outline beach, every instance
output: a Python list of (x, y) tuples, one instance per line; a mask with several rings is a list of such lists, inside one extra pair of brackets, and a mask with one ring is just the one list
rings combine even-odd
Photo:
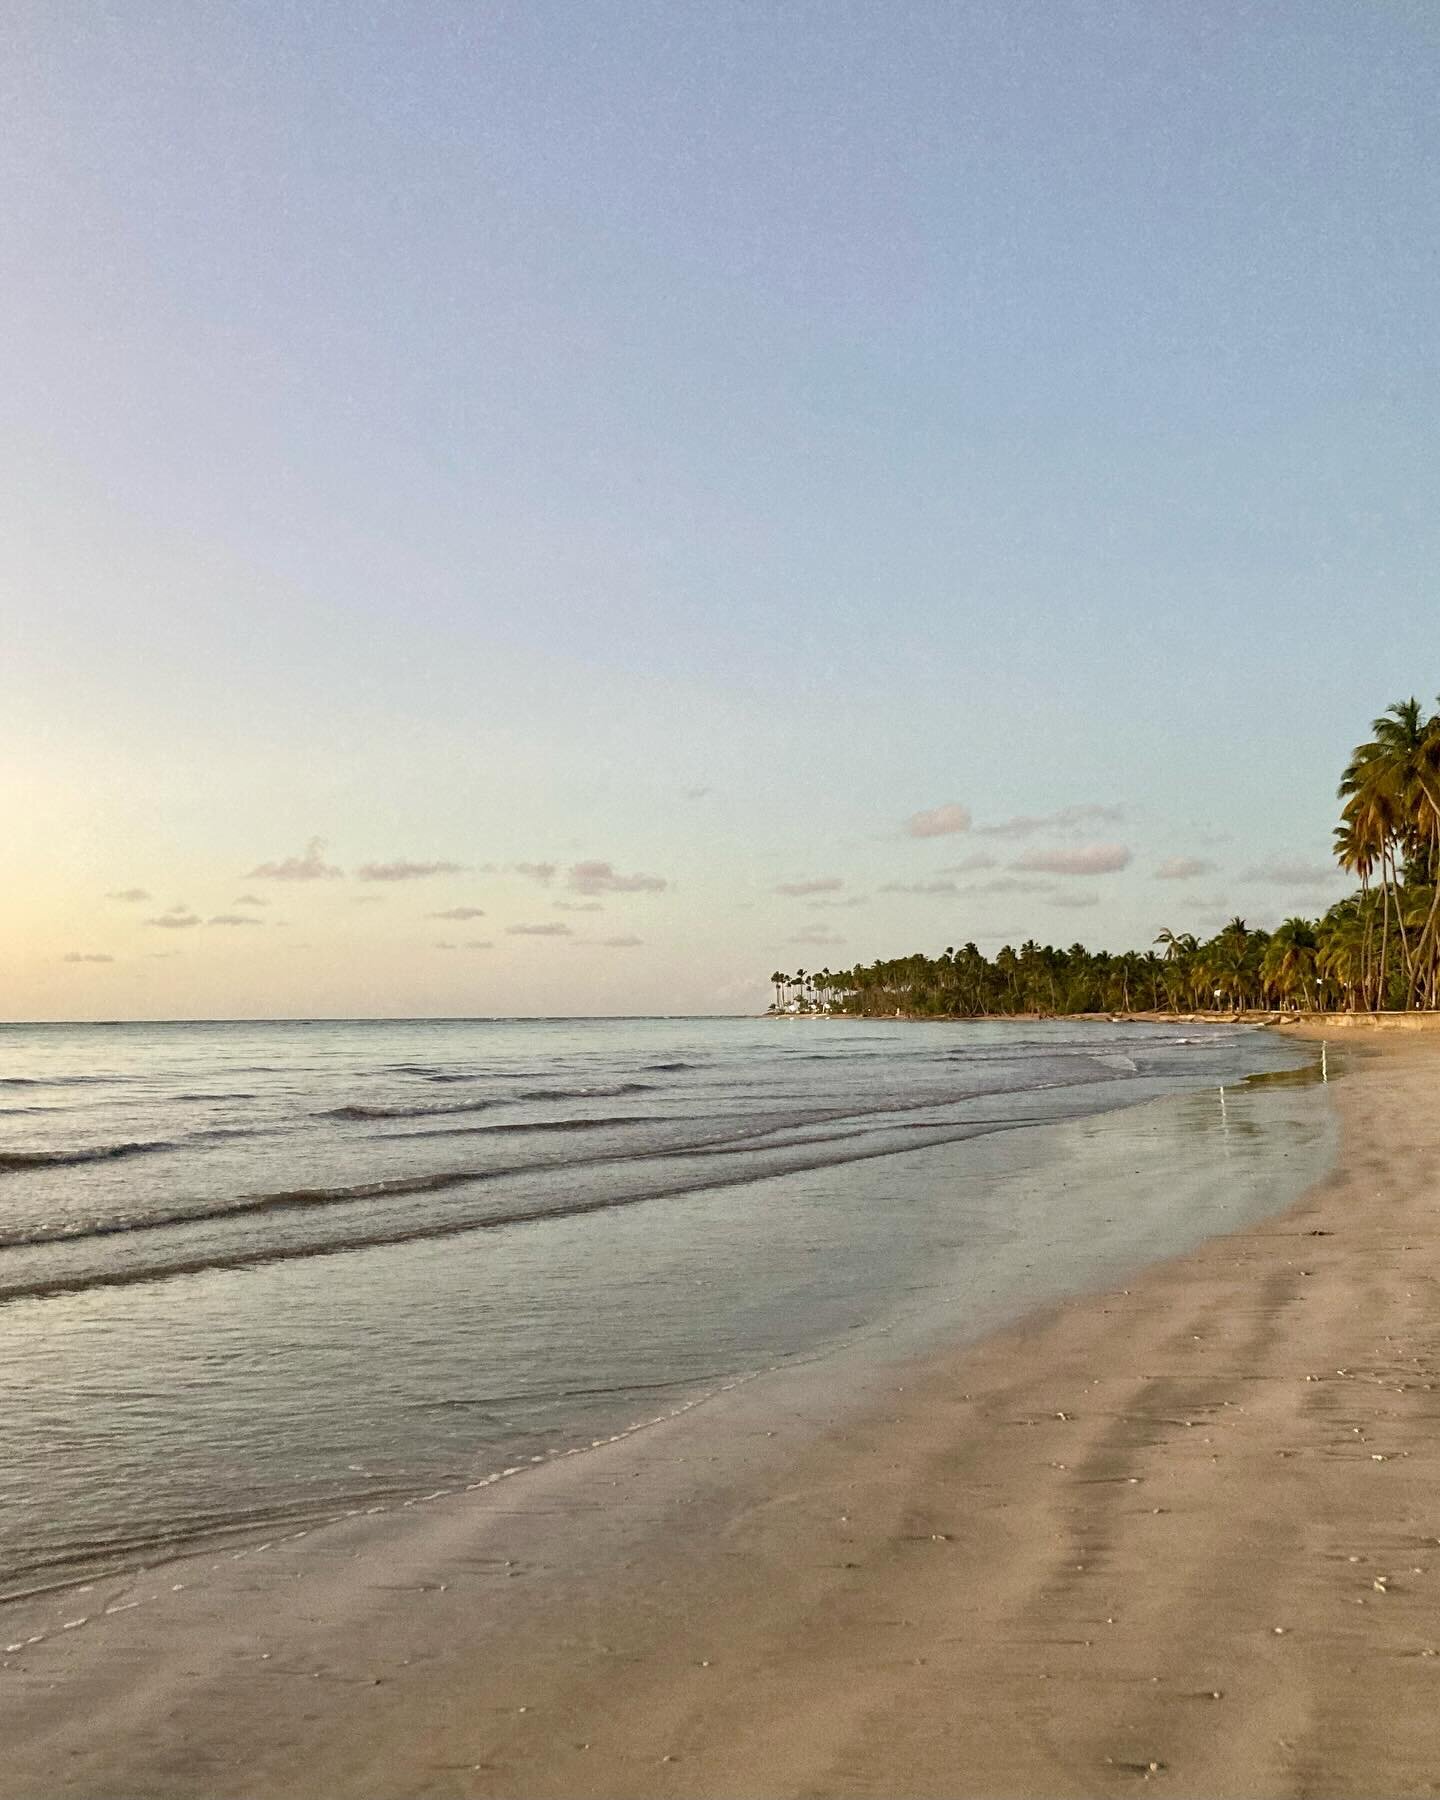
[(1294, 1208), (980, 1340), (832, 1378), (824, 1364), (736, 1382), (663, 1421), (473, 1493), (196, 1556), (6, 1607), (3, 1795), (792, 1795), (1127, 1794), (1142, 1780), (1177, 1794), (1403, 1794), (1432, 1792), (1440, 1759), (1440, 1636), (1433, 1596), (1440, 1579), (1440, 1328), (1436, 1327), (1439, 1037), (1357, 1032), (1331, 1091), (1342, 1129), (1337, 1167)]

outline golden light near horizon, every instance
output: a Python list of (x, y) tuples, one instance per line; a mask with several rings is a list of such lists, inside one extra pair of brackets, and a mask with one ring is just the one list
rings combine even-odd
[[(363, 42), (324, 14), (296, 26), (264, 7), (247, 20), (109, 14), (76, 36), (42, 10), (20, 25), (6, 183), (20, 276), (0, 298), (0, 346), (11, 403), (5, 446), (6, 891), (0, 898), (2, 1005), (8, 1017), (338, 1012), (753, 1010), (769, 968), (819, 950), (837, 961), (1074, 935), (1112, 951), (1146, 945), (1163, 925), (1209, 935), (1234, 912), (1266, 927), (1325, 906), (1333, 775), (1383, 699), (1424, 685), (1436, 546), (1427, 527), (1429, 270), (1405, 248), (1430, 240), (1413, 72), (1430, 52), (1408, 23), (1371, 21), (1340, 62), (1293, 56), (1279, 19), (1250, 43), (1196, 50), (1215, 78), (1176, 109), (1125, 80), (1146, 21), (1056, 22), (1070, 54), (1054, 59), (1022, 24), (946, 18), (934, 56), (915, 57), (917, 22), (888, 23), (852, 84), (844, 31), (819, 61), (795, 20), (762, 58), (697, 16), (663, 41), (617, 18), (584, 47), (544, 8), (524, 19), (384, 22)], [(294, 883), (287, 924), (221, 927), (247, 871), (321, 837), (344, 869), (403, 860), (498, 872), (365, 895)], [(528, 913), (519, 866), (594, 860), (665, 879), (665, 891), (601, 896), (602, 915)], [(104, 896), (136, 886), (203, 923), (146, 929)], [(498, 927), (441, 937), (426, 913), (470, 903)], [(884, 152), (899, 119), (932, 119), (900, 162)], [(1084, 68), (1097, 105), (1077, 118), (1062, 69)], [(843, 906), (776, 891), (832, 874)], [(1303, 617), (1304, 701), (1283, 697)], [(1306, 81), (1327, 94), (1325, 132), (1311, 131)], [(1183, 117), (1198, 149), (1177, 164), (1171, 138)], [(553, 943), (505, 928), (562, 921)], [(820, 154), (847, 118), (847, 154)]]

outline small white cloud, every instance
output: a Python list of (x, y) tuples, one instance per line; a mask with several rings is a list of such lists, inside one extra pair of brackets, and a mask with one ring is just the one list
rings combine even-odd
[(248, 872), (246, 879), (297, 881), (331, 880), (342, 878), (344, 871), (338, 867), (326, 864), (323, 858), (324, 840), (318, 837), (309, 839), (304, 855), (260, 864)]
[(1047, 815), (1018, 815), (997, 823), (976, 827), (977, 835), (1005, 837), (1033, 836), (1042, 833), (1060, 833), (1107, 824), (1118, 824), (1124, 821), (1124, 810), (1121, 806), (1090, 803), (1066, 807)]
[(584, 901), (571, 901), (563, 899), (557, 899), (551, 903), (555, 909), (569, 912), (582, 913), (593, 913), (605, 910), (602, 902), (596, 900)]
[(546, 862), (520, 862), (513, 865), (515, 871), (543, 885), (548, 885), (553, 881), (558, 871), (557, 864)]
[(587, 861), (571, 865), (567, 877), (567, 885), (574, 891), (586, 894), (657, 892), (665, 890), (669, 884), (665, 878), (647, 874), (624, 875), (616, 871), (608, 861)]
[(162, 915), (150, 918), (145, 921), (145, 925), (166, 929), (186, 929), (198, 926), (202, 923), (200, 916), (183, 909), (175, 908)]
[(137, 887), (109, 891), (105, 897), (109, 900), (128, 903), (139, 903), (152, 899), (150, 891)]
[(1172, 857), (1162, 861), (1155, 871), (1155, 879), (1184, 881), (1215, 871), (1216, 865), (1212, 861), (1194, 857)]
[(968, 831), (972, 824), (972, 813), (965, 806), (951, 802), (912, 814), (904, 823), (903, 828), (906, 835), (918, 838), (927, 838), (959, 834)]
[(559, 937), (572, 935), (572, 927), (562, 922), (545, 922), (530, 924), (515, 924), (505, 928), (506, 935), (544, 937)]
[(946, 879), (907, 883), (895, 882), (882, 885), (878, 891), (885, 893), (896, 893), (920, 896), (952, 896), (958, 894), (959, 890), (955, 881)]
[(239, 906), (262, 908), (271, 904), (268, 899), (248, 893), (237, 897), (233, 904)]
[(208, 919), (207, 924), (211, 926), (242, 927), (263, 927), (264, 921), (242, 914), (216, 914)]
[(432, 913), (430, 917), (443, 920), (456, 921), (467, 921), (486, 916), (484, 909), (472, 906), (459, 906)]
[(869, 896), (861, 895), (853, 895), (845, 897), (823, 897), (807, 901), (805, 910), (849, 910), (870, 904)]
[(971, 884), (962, 891), (968, 895), (1023, 894), (1051, 894), (1054, 890), (1054, 882), (1032, 879), (1011, 875), (1001, 875), (985, 882)]
[(431, 878), (437, 876), (465, 872), (465, 866), (449, 861), (416, 862), (398, 858), (392, 862), (363, 864), (356, 872), (358, 879), (369, 882), (396, 882)]
[(463, 945), (448, 941), (437, 941), (434, 947), (445, 951), (485, 949), (493, 948), (493, 941), (487, 940), (466, 940)]
[(144, 953), (147, 960), (165, 960), (177, 957), (181, 954), (175, 950), (167, 950)]
[(63, 955), (60, 960), (69, 964), (111, 964), (116, 960), (112, 955), (104, 953), (86, 953), (71, 951)]
[(1012, 865), (1017, 869), (1071, 876), (1091, 876), (1118, 871), (1127, 867), (1131, 860), (1131, 850), (1119, 844), (1093, 844), (1070, 849), (1038, 850), (1027, 852)]
[(840, 878), (831, 876), (814, 878), (792, 882), (778, 884), (774, 890), (778, 894), (791, 897), (802, 897), (835, 892), (843, 888), (845, 882)]

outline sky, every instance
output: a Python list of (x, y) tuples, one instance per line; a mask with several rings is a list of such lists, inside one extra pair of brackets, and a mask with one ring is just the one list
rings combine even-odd
[(232, 7), (108, 0), (10, 0), (0, 64), (0, 754), (0, 1017), (14, 1019), (740, 1012), (764, 1007), (771, 969), (834, 967), (972, 940), (1144, 947), (1157, 933), (1317, 912), (1345, 890), (1328, 868), (1335, 786), (1349, 750), (1387, 702), (1440, 689), (1439, 13), (1430, 0), (963, 0), (816, 4), (267, 0)]

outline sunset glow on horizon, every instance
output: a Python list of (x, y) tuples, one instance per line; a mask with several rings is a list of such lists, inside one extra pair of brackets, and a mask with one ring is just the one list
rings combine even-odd
[(789, 10), (524, 7), (195, 7), (21, 5), (6, 54), (3, 521), (0, 1019), (747, 1013), (767, 1006), (772, 968), (833, 967), (971, 940), (1146, 947), (1162, 927), (1207, 932), (1233, 912), (1265, 926), (1347, 891), (1329, 856), (1336, 777), (1377, 705), (1439, 682), (1434, 108), (1440, 28), (1427, 8), (938, 5)]

